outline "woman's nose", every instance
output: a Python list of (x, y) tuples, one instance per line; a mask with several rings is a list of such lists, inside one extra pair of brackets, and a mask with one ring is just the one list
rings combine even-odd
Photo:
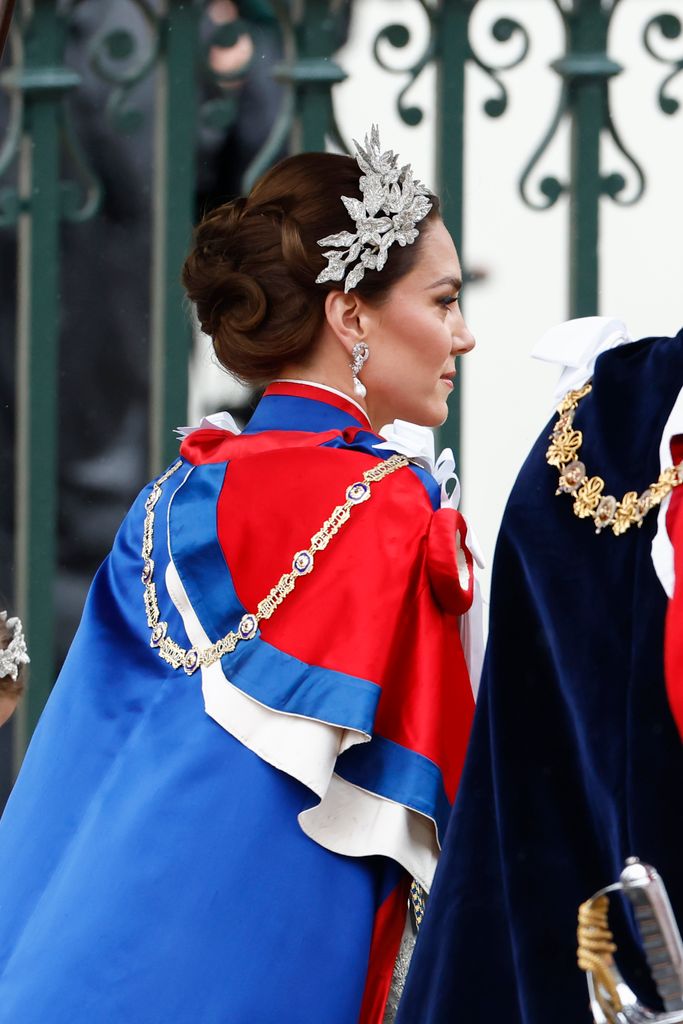
[(465, 321), (461, 314), (457, 325), (453, 334), (453, 344), (454, 352), (460, 354), (464, 354), (472, 350), (475, 346), (476, 342)]

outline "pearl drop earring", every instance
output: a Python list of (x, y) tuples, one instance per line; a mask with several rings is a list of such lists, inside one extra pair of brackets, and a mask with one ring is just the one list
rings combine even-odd
[(364, 342), (359, 342), (354, 345), (352, 352), (353, 362), (349, 364), (352, 370), (354, 392), (357, 396), (362, 398), (366, 396), (367, 390), (359, 378), (359, 374), (361, 370), (368, 358), (370, 353), (368, 345)]

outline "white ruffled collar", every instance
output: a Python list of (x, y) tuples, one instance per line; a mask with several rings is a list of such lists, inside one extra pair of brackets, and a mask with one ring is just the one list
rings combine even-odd
[(543, 335), (532, 351), (532, 358), (560, 365), (562, 369), (553, 397), (553, 406), (557, 406), (569, 391), (582, 387), (593, 375), (597, 358), (606, 351), (633, 341), (625, 324), (620, 319), (595, 316), (566, 321), (552, 328)]

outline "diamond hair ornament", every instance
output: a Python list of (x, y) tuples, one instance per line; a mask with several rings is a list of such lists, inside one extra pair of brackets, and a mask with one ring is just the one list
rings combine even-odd
[(18, 617), (8, 618), (6, 610), (0, 613), (0, 621), (5, 623), (14, 634), (6, 649), (0, 651), (0, 679), (9, 677), (16, 682), (20, 667), (30, 663), (21, 622)]
[(432, 207), (427, 188), (414, 178), (410, 163), (398, 168), (398, 155), (391, 151), (381, 152), (378, 125), (373, 125), (363, 148), (355, 139), (356, 159), (362, 173), (358, 183), (363, 200), (342, 196), (342, 201), (355, 224), (355, 232), (345, 231), (319, 239), (318, 245), (334, 247), (324, 253), (329, 265), (316, 277), (316, 283), (345, 280), (344, 291), (348, 292), (363, 279), (366, 269), (381, 271), (386, 263), (389, 247), (396, 242), (403, 247), (414, 243), (420, 233), (415, 225), (427, 215)]

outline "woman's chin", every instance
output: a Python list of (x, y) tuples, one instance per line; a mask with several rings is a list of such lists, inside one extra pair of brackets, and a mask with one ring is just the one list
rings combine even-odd
[[(431, 428), (438, 428), (447, 420), (449, 411), (446, 399), (436, 396), (432, 401), (396, 404), (390, 412), (384, 414), (389, 417), (381, 423), (382, 427), (391, 423), (398, 419), (420, 426)], [(375, 429), (381, 429), (376, 422), (371, 413), (371, 420)]]
[(412, 417), (400, 417), (418, 425), (434, 429), (440, 427), (446, 422), (449, 412), (448, 407), (445, 401), (437, 401), (426, 407), (414, 410)]
[(441, 427), (445, 423), (448, 418), (449, 413), (449, 409), (445, 400), (441, 400), (434, 404), (433, 408), (429, 410), (429, 414), (424, 421), (424, 425), (433, 428)]

